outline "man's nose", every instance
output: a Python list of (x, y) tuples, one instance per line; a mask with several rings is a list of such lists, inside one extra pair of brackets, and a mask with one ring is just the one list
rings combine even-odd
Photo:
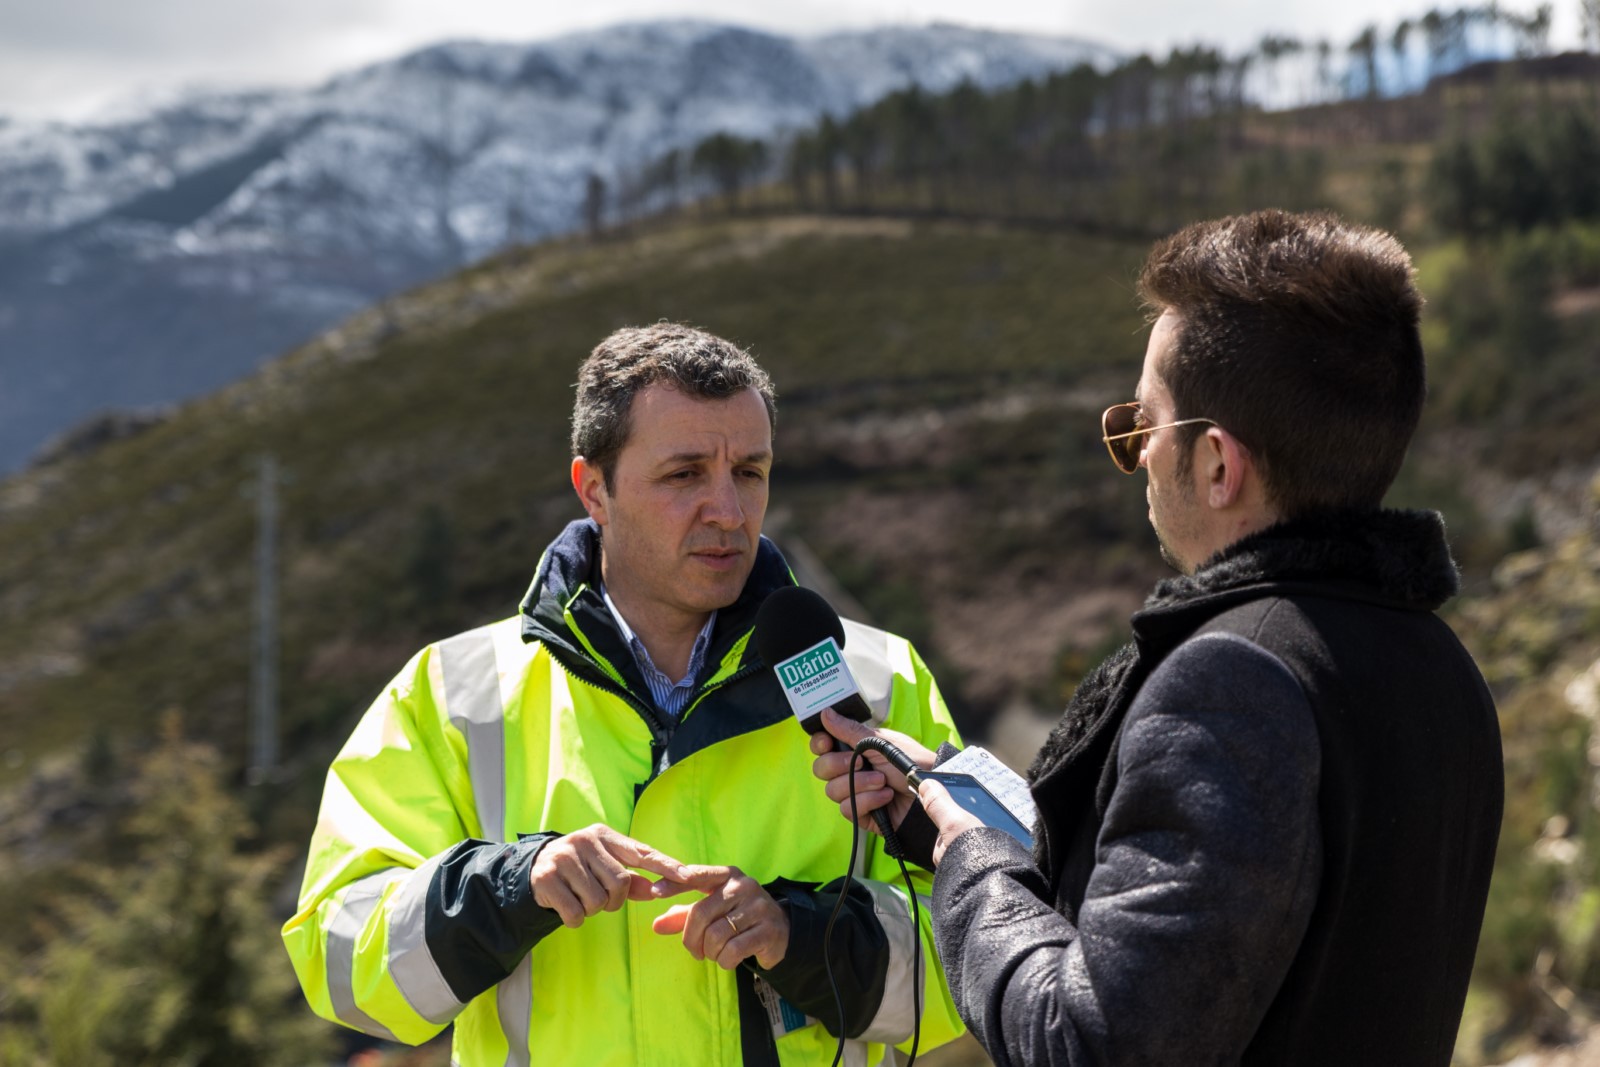
[(711, 479), (709, 494), (702, 507), (702, 521), (722, 529), (736, 529), (743, 524), (744, 514), (738, 491), (731, 473), (724, 473)]

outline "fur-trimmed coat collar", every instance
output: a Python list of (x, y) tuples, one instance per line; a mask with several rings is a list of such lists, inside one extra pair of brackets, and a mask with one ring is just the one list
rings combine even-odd
[(1441, 515), (1432, 511), (1387, 510), (1371, 512), (1334, 513), (1280, 523), (1241, 539), (1206, 562), (1194, 575), (1170, 578), (1159, 583), (1140, 614), (1173, 608), (1198, 598), (1243, 587), (1285, 582), (1347, 585), (1380, 599), (1422, 610), (1435, 610), (1458, 592), (1458, 572), (1447, 546)]
[(1239, 540), (1207, 561), (1194, 574), (1162, 580), (1132, 621), (1134, 641), (1112, 655), (1084, 679), (1028, 772), (1030, 782), (1062, 767), (1088, 746), (1098, 726), (1126, 708), (1143, 679), (1162, 658), (1212, 616), (1236, 604), (1272, 595), (1310, 594), (1363, 600), (1419, 611), (1433, 611), (1457, 593), (1460, 578), (1446, 541), (1442, 516), (1432, 511), (1381, 510), (1328, 513), (1280, 523)]

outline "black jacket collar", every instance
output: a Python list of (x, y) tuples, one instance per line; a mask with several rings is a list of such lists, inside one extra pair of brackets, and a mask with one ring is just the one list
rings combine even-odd
[(1217, 614), (1235, 605), (1273, 595), (1306, 595), (1352, 599), (1417, 611), (1433, 611), (1457, 592), (1459, 577), (1446, 542), (1442, 518), (1436, 512), (1375, 510), (1323, 514), (1280, 523), (1238, 541), (1208, 560), (1194, 575), (1163, 580), (1131, 620), (1134, 641), (1111, 655), (1085, 677), (1028, 772), (1032, 782), (1063, 770), (1090, 749), (1098, 737), (1103, 742), (1149, 672), (1169, 652)]
[[(520, 607), (524, 642), (542, 641), (567, 665), (592, 682), (615, 689), (615, 680), (594, 660), (590, 647), (624, 678), (628, 692), (649, 705), (648, 690), (599, 590), (601, 585), (600, 528), (590, 519), (572, 521), (546, 549), (533, 582)], [(735, 645), (747, 638), (762, 600), (777, 588), (795, 583), (789, 567), (775, 545), (762, 535), (751, 574), (735, 603), (719, 609), (700, 685), (714, 673)], [(753, 642), (746, 641), (740, 669), (758, 661)]]
[(1324, 513), (1279, 523), (1235, 542), (1202, 565), (1195, 574), (1162, 580), (1132, 621), (1136, 642), (1166, 644), (1184, 637), (1208, 617), (1232, 605), (1268, 595), (1308, 594), (1361, 600), (1408, 610), (1433, 611), (1456, 594), (1460, 578), (1447, 544), (1442, 517), (1434, 511), (1374, 510)]

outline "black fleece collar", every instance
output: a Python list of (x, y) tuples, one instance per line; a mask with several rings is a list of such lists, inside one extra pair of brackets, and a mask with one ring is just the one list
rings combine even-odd
[(1412, 610), (1433, 611), (1457, 592), (1460, 578), (1447, 544), (1442, 516), (1432, 511), (1372, 510), (1321, 514), (1280, 523), (1238, 541), (1212, 557), (1193, 575), (1162, 580), (1131, 621), (1135, 641), (1114, 653), (1085, 677), (1029, 770), (1033, 782), (1076, 761), (1119, 715), (1155, 664), (1214, 615), (1234, 605), (1272, 595), (1310, 595), (1356, 599)]
[(1194, 574), (1162, 580), (1131, 622), (1136, 642), (1164, 653), (1210, 616), (1235, 604), (1269, 595), (1307, 594), (1360, 600), (1406, 610), (1433, 611), (1456, 594), (1459, 586), (1458, 571), (1449, 551), (1441, 515), (1432, 511), (1376, 510), (1324, 513), (1279, 523), (1235, 542), (1208, 560)]
[(1207, 561), (1194, 575), (1167, 579), (1158, 584), (1144, 610), (1162, 610), (1201, 597), (1271, 582), (1308, 582), (1364, 588), (1377, 597), (1420, 610), (1434, 610), (1457, 593), (1459, 574), (1446, 542), (1442, 517), (1435, 511), (1379, 510), (1323, 514), (1279, 523), (1236, 542)]

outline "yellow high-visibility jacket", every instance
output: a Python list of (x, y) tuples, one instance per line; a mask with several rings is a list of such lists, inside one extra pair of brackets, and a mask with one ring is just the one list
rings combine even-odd
[[(829, 1064), (843, 1002), (848, 1064), (881, 1063), (887, 1043), (910, 1047), (914, 961), (921, 971), (921, 1049), (952, 1040), (962, 1029), (934, 951), (928, 905), (932, 876), (911, 867), (922, 911), (916, 928), (898, 868), (877, 837), (863, 833), (849, 893), (840, 881), (850, 863), (851, 828), (809, 770), (813, 757), (771, 670), (756, 653), (750, 630), (761, 599), (792, 579), (778, 551), (765, 538), (741, 599), (718, 613), (703, 677), (678, 723), (659, 714), (598, 591), (597, 528), (587, 521), (573, 523), (547, 551), (519, 617), (470, 631), (420, 651), (369, 709), (330, 768), (297, 912), (282, 932), (306, 996), (317, 1013), (370, 1034), (418, 1044), (454, 1022), (453, 1064), (463, 1067), (542, 1064)], [(602, 822), (685, 863), (733, 864), (763, 883), (788, 911), (792, 931), (787, 957), (769, 972), (748, 961), (732, 972), (690, 957), (678, 937), (654, 934), (651, 920), (677, 901), (631, 902), (571, 929), (533, 900), (528, 874), (539, 848), (559, 834)], [(908, 641), (848, 622), (845, 655), (876, 720), (934, 747), (959, 740), (933, 679)], [(830, 984), (822, 953), (824, 924), (842, 892), (846, 897), (832, 939)]]

